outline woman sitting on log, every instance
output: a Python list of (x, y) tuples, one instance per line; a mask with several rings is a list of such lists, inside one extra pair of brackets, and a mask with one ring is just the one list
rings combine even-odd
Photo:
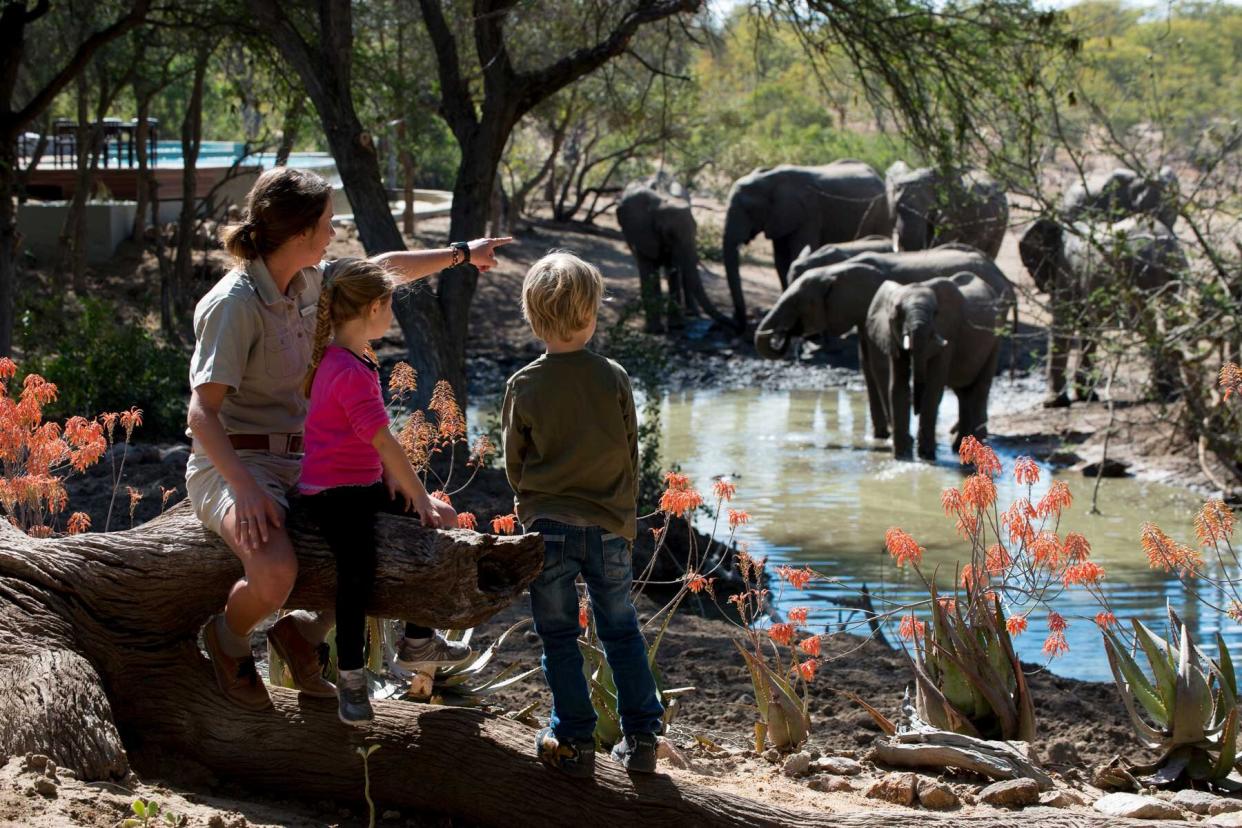
[[(276, 168), (261, 175), (248, 195), (245, 221), (224, 230), (223, 242), (238, 264), (198, 301), (194, 316), (196, 344), (190, 368), (189, 434), (194, 442), (186, 473), (187, 494), (202, 524), (221, 535), (244, 566), (244, 577), (234, 584), (223, 611), (206, 623), (204, 639), (220, 689), (232, 702), (255, 711), (270, 706), (270, 698), (256, 671), (248, 638), (258, 623), (284, 604), (297, 577), (297, 560), (284, 525), (288, 493), (297, 483), (301, 468), (302, 430), (308, 407), (301, 386), (310, 366), (317, 305), (323, 283), (340, 263), (322, 260), (334, 232), (330, 185), (319, 176), (306, 170)], [(269, 647), (286, 661), (298, 690), (318, 696), (336, 696), (335, 687), (323, 678), (316, 649), (334, 623), (333, 614), (297, 611), (279, 620), (268, 632)], [(510, 238), (458, 242), (446, 249), (387, 253), (371, 258), (386, 265), (397, 283), (411, 282), (467, 261), (485, 272), (496, 264), (494, 250)]]

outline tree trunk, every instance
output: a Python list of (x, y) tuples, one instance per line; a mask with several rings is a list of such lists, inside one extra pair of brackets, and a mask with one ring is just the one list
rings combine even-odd
[(147, 147), (150, 132), (148, 121), (151, 100), (154, 95), (154, 90), (143, 89), (139, 94), (137, 105), (137, 122), (134, 139), (137, 163), (136, 182), (136, 210), (131, 234), (134, 241), (141, 245), (146, 227), (146, 214), (151, 196), (151, 182), (152, 176), (149, 166)]
[(0, 356), (11, 356), (14, 327), (14, 303), (17, 278), (17, 239), (15, 189), (18, 166), (15, 143), (0, 138)]
[(275, 167), (286, 166), (291, 153), (298, 137), (300, 123), (305, 107), (305, 96), (295, 92), (294, 96), (284, 115), (282, 132), (275, 159)]
[(169, 292), (173, 312), (179, 314), (188, 312), (191, 308), (193, 264), (193, 243), (198, 212), (197, 197), (197, 162), (202, 140), (202, 113), (206, 70), (215, 43), (207, 42), (200, 46), (195, 56), (191, 93), (181, 127), (181, 141), (183, 160), (181, 206), (178, 221), (177, 246)]
[[(537, 814), (546, 825), (570, 825), (618, 819), (654, 826), (894, 826), (910, 824), (907, 811), (817, 813), (774, 807), (658, 775), (630, 777), (612, 762), (600, 761), (594, 781), (586, 784), (550, 771), (534, 757), (532, 731), (515, 721), (471, 709), (377, 700), (375, 720), (358, 732), (339, 723), (334, 700), (302, 697), (289, 690), (272, 687), (274, 709), (251, 713), (230, 705), (215, 687), (211, 669), (195, 642), (200, 627), (222, 600), (241, 567), (221, 541), (199, 524), (186, 503), (134, 531), (37, 540), (0, 521), (0, 679), (7, 691), (0, 699), (0, 754), (43, 753), (87, 780), (119, 778), (133, 765), (163, 772), (176, 765), (198, 764), (217, 777), (274, 795), (359, 800), (363, 789), (358, 744), (380, 745), (369, 761), (370, 795), (381, 806), (444, 814), (473, 824), (512, 825), (515, 814)], [(477, 624), (516, 598), (542, 567), (544, 549), (536, 535), (498, 538), (462, 530), (431, 532), (406, 517), (381, 515), (379, 574), (368, 609), (373, 614), (438, 626)], [(324, 609), (332, 603), (335, 582), (332, 558), (321, 540), (307, 532), (307, 511), (296, 500), (289, 521), (302, 567), (289, 606)], [(946, 816), (919, 813), (920, 824), (1062, 826), (1105, 824), (1085, 814)]]

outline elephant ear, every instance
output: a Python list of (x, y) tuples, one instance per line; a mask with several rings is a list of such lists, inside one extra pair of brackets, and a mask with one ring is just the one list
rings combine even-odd
[(1029, 227), (1019, 241), (1019, 251), (1021, 260), (1033, 279), (1037, 289), (1043, 292), (1049, 292), (1053, 285), (1057, 267), (1062, 254), (1064, 229), (1058, 224), (1047, 218), (1040, 218)]

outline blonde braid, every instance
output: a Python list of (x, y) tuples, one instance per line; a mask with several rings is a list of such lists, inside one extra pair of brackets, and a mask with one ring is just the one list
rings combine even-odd
[(310, 398), (314, 379), (318, 367), (323, 357), (333, 330), (332, 317), (332, 308), (334, 289), (333, 283), (324, 286), (317, 303), (316, 327), (313, 341), (311, 362), (303, 386), (304, 396)]

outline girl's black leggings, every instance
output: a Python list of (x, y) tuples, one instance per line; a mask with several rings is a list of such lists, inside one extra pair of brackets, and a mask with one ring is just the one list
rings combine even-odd
[[(366, 607), (375, 578), (376, 558), (375, 526), (377, 514), (383, 511), (401, 512), (402, 501), (390, 499), (386, 486), (382, 482), (367, 486), (345, 486), (328, 489), (309, 496), (321, 530), (335, 558), (337, 574), (336, 611), (336, 633), (338, 669), (345, 670), (361, 669), (364, 665), (364, 655)], [(406, 638), (426, 638), (433, 634), (433, 630), (406, 622), (405, 630)]]

